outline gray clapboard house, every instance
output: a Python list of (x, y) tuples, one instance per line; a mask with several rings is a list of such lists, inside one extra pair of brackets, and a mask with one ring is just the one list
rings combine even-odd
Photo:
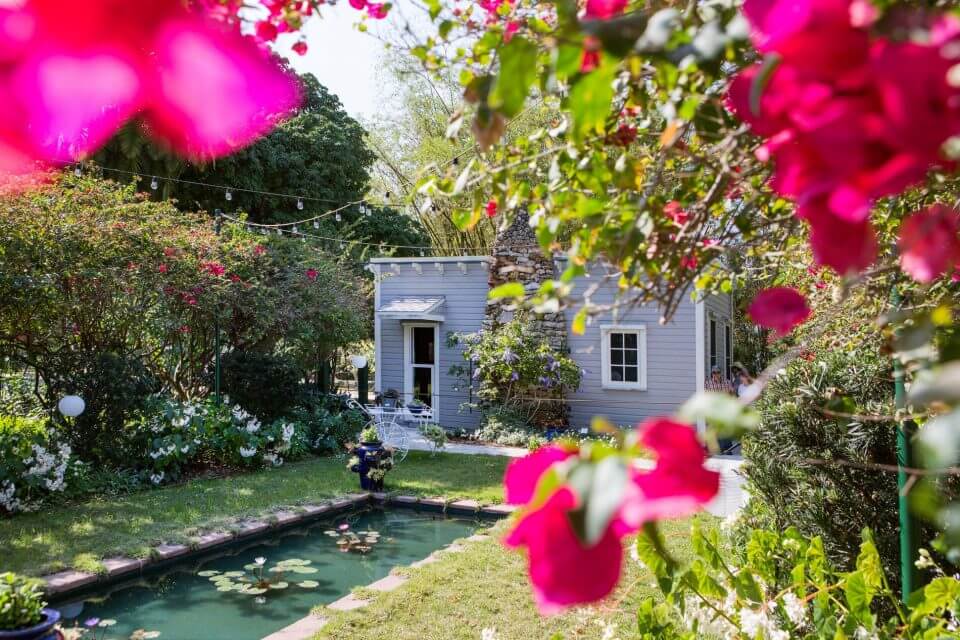
[[(435, 421), (447, 428), (478, 428), (481, 414), (462, 407), (474, 398), (467, 382), (449, 372), (451, 365), (464, 364), (460, 346), (447, 347), (447, 334), (479, 331), (492, 314), (500, 313), (486, 297), (491, 287), (511, 279), (520, 279), (533, 290), (547, 271), (554, 273), (555, 266), (536, 250), (529, 228), (522, 219), (500, 234), (492, 256), (385, 258), (373, 259), (368, 268), (375, 274), (375, 391), (381, 393), (394, 388), (406, 401), (415, 398), (433, 407)], [(543, 326), (548, 338), (560, 338), (585, 371), (580, 388), (568, 397), (572, 427), (587, 426), (594, 415), (603, 415), (616, 424), (629, 425), (651, 416), (670, 414), (693, 393), (702, 389), (713, 365), (728, 374), (732, 363), (733, 332), (730, 296), (709, 296), (695, 303), (687, 297), (668, 324), (661, 325), (658, 310), (653, 307), (634, 307), (611, 316), (594, 318), (582, 336), (573, 334), (562, 314), (556, 314)], [(575, 295), (595, 285), (591, 298), (598, 305), (614, 301), (615, 283), (605, 283), (600, 266), (594, 266), (588, 275), (575, 282)]]

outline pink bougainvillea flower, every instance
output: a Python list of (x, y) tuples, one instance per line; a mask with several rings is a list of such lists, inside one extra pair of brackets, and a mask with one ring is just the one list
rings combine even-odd
[(543, 473), (555, 464), (563, 461), (575, 454), (575, 450), (562, 447), (558, 445), (547, 445), (524, 457), (512, 461), (506, 468), (504, 477), (505, 497), (507, 504), (527, 504), (533, 497), (538, 483)]
[(570, 522), (568, 515), (577, 505), (577, 499), (572, 490), (564, 487), (558, 490), (540, 507), (524, 516), (504, 540), (509, 547), (526, 547), (530, 578), (536, 603), (541, 613), (547, 615), (558, 613), (568, 606), (599, 601), (608, 595), (617, 584), (621, 573), (623, 549), (611, 526), (595, 545), (587, 546), (579, 539)]
[(584, 18), (591, 19), (607, 20), (623, 13), (628, 3), (628, 0), (587, 0), (584, 11)]
[(960, 241), (957, 236), (960, 229), (960, 219), (956, 210), (941, 204), (936, 204), (915, 213), (901, 224), (899, 243), (901, 268), (915, 280), (922, 283), (928, 283), (942, 276), (960, 260)]
[(0, 117), (0, 170), (33, 170), (38, 162), (67, 163), (90, 155), (130, 118), (142, 116), (150, 133), (192, 159), (205, 159), (233, 152), (265, 133), (300, 103), (297, 83), (261, 50), (223, 22), (205, 17), (200, 11), (190, 11), (181, 0), (157, 0), (135, 4), (120, 0), (77, 0), (66, 5), (56, 0), (28, 0), (0, 11)]
[(206, 262), (202, 264), (203, 270), (209, 274), (219, 277), (225, 275), (225, 267), (221, 264), (217, 262)]
[(180, 333), (185, 334), (190, 333), (191, 329), (188, 325), (181, 325), (178, 330)]
[(165, 263), (161, 263), (158, 267), (158, 272), (161, 273), (167, 273), (168, 271), (168, 267)]
[(589, 73), (599, 67), (601, 60), (601, 48), (602, 44), (596, 37), (589, 36), (584, 39), (583, 52), (579, 69), (580, 73)]
[(754, 299), (748, 309), (748, 314), (752, 321), (760, 326), (774, 330), (780, 336), (786, 335), (796, 326), (807, 320), (812, 313), (804, 297), (794, 289), (787, 287), (773, 287), (761, 291)]
[(644, 472), (634, 470), (617, 519), (613, 525), (620, 535), (635, 532), (645, 523), (662, 519), (684, 517), (702, 510), (718, 493), (720, 474), (704, 467), (706, 452), (697, 437), (695, 430), (689, 425), (666, 418), (651, 418), (640, 424), (638, 430), (640, 443), (657, 455), (657, 464), (653, 470)]
[(841, 274), (860, 271), (866, 268), (876, 259), (877, 245), (875, 234), (869, 221), (850, 222), (833, 215), (823, 207), (811, 202), (810, 206), (801, 207), (798, 212), (799, 217), (806, 219), (810, 224), (810, 242), (816, 264), (829, 266)]
[(505, 24), (503, 36), (504, 42), (510, 42), (514, 35), (519, 31), (521, 24), (519, 21), (510, 20)]
[(254, 246), (253, 252), (255, 256), (260, 256), (264, 255), (267, 251), (267, 250), (263, 245), (259, 244), (258, 244)]
[(370, 3), (367, 7), (367, 13), (369, 17), (379, 20), (387, 17), (389, 9), (389, 4), (385, 3)]
[(696, 269), (699, 263), (696, 255), (690, 254), (684, 254), (680, 260), (680, 264), (681, 268), (688, 270), (692, 270)]
[(496, 199), (490, 199), (487, 203), (485, 208), (485, 212), (488, 218), (492, 218), (496, 216), (498, 209), (498, 204)]
[(297, 41), (291, 48), (294, 52), (301, 56), (305, 56), (308, 51), (308, 46), (306, 42), (302, 41)]
[(263, 20), (256, 23), (256, 35), (261, 41), (270, 42), (275, 41), (279, 33), (277, 26), (268, 20)]
[(663, 208), (664, 214), (674, 222), (679, 225), (685, 225), (689, 218), (689, 214), (678, 201), (669, 201)]
[(311, 282), (316, 280), (318, 276), (318, 271), (312, 268), (308, 268), (305, 273), (306, 276)]

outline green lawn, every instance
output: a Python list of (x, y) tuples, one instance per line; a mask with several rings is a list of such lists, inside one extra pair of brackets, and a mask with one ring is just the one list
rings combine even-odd
[[(538, 614), (532, 600), (523, 554), (504, 548), (500, 542), (507, 522), (494, 527), (490, 540), (468, 543), (465, 552), (443, 554), (441, 561), (415, 569), (407, 568), (399, 571), (410, 580), (391, 593), (377, 593), (364, 589), (359, 592), (363, 598), (373, 598), (367, 607), (350, 612), (321, 611), (330, 621), (312, 640), (360, 638), (366, 640), (478, 640), (484, 628), (495, 628), (498, 640), (546, 640), (559, 631), (565, 639), (601, 639), (607, 623), (615, 626), (614, 638), (628, 638), (635, 627), (634, 612), (640, 599), (659, 596), (652, 575), (627, 556), (620, 589), (611, 598), (597, 606), (572, 610), (562, 615), (545, 618)], [(662, 529), (675, 558), (682, 561), (692, 557), (689, 541), (690, 520), (665, 523)]]
[[(221, 478), (195, 480), (181, 485), (62, 506), (0, 520), (0, 571), (13, 571), (31, 575), (40, 575), (66, 567), (94, 570), (101, 568), (97, 560), (116, 554), (145, 557), (150, 547), (163, 542), (183, 542), (202, 531), (227, 527), (237, 519), (359, 491), (357, 476), (345, 469), (345, 458), (313, 459), (253, 473)], [(387, 478), (387, 491), (426, 496), (441, 496), (449, 498), (471, 498), (487, 503), (502, 502), (501, 480), (508, 458), (413, 452)]]

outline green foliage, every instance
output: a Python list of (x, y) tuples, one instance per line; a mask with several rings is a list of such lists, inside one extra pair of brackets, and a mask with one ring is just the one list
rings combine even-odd
[(527, 446), (530, 438), (543, 431), (530, 426), (524, 418), (516, 412), (503, 408), (491, 408), (491, 410), (484, 412), (480, 428), (471, 436), (482, 442), (490, 442), (507, 446)]
[(296, 364), (289, 357), (269, 353), (242, 351), (234, 351), (221, 357), (221, 381), (222, 389), (233, 401), (263, 420), (271, 420), (286, 414), (297, 404), (302, 373)]
[(427, 423), (423, 425), (420, 430), (421, 433), (427, 441), (431, 443), (434, 452), (445, 448), (447, 441), (447, 435), (445, 430), (440, 425)]
[(24, 578), (13, 573), (7, 572), (0, 575), (0, 631), (14, 631), (39, 624), (43, 618), (42, 609), (47, 605), (43, 598), (43, 592), (39, 581)]
[(342, 409), (338, 397), (331, 401), (325, 401), (319, 396), (307, 396), (302, 406), (292, 412), (292, 418), (306, 426), (308, 447), (314, 452), (320, 454), (338, 453), (344, 449), (348, 443), (355, 443), (367, 420), (363, 413), (354, 409)]
[(485, 406), (506, 407), (527, 416), (529, 421), (536, 423), (539, 413), (543, 410), (541, 398), (561, 398), (580, 387), (581, 370), (578, 364), (566, 354), (557, 352), (522, 318), (515, 318), (493, 330), (469, 334), (451, 334), (447, 341), (452, 345), (463, 345), (462, 357), (470, 365), (453, 365), (450, 372), (464, 379), (464, 384), (477, 385), (477, 395)]
[(382, 441), (375, 426), (371, 425), (363, 429), (360, 434), (360, 443), (378, 443)]
[(34, 505), (52, 494), (64, 491), (72, 474), (82, 471), (68, 445), (56, 441), (45, 420), (31, 419), (0, 415), (0, 512), (15, 512)]
[[(666, 553), (660, 533), (649, 527), (636, 541), (636, 551), (641, 561), (654, 574), (665, 600), (663, 604), (644, 603), (638, 610), (638, 628), (641, 639), (690, 640), (707, 636), (742, 640), (750, 638), (783, 639), (833, 638), (920, 639), (960, 637), (952, 622), (952, 613), (960, 603), (960, 581), (934, 566), (938, 576), (911, 595), (908, 606), (901, 605), (885, 574), (871, 531), (864, 528), (849, 572), (838, 570), (827, 557), (821, 537), (809, 538), (791, 526), (782, 532), (758, 529), (747, 532), (742, 553), (732, 555), (723, 547), (717, 531), (706, 532), (694, 525), (690, 541), (696, 555), (690, 564), (681, 566)], [(930, 565), (929, 553), (920, 557)]]
[[(877, 544), (882, 561), (892, 576), (900, 575), (892, 569), (899, 565), (897, 493), (896, 475), (857, 467), (874, 463), (896, 465), (895, 424), (891, 421), (872, 419), (868, 416), (892, 416), (893, 389), (890, 358), (881, 354), (881, 336), (866, 324), (857, 328), (847, 315), (847, 334), (826, 332), (802, 358), (798, 358), (772, 379), (756, 406), (762, 417), (758, 428), (743, 439), (744, 471), (752, 498), (743, 519), (745, 526), (780, 530), (793, 525), (806, 536), (820, 536), (831, 559), (844, 569), (852, 567), (859, 549), (858, 531), (868, 526), (878, 533)], [(918, 539), (928, 539), (932, 532), (923, 531)]]

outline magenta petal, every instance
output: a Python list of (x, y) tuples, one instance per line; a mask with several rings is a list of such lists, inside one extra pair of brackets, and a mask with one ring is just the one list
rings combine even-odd
[(522, 518), (504, 541), (510, 547), (526, 547), (528, 551), (529, 575), (534, 591), (534, 598), (541, 613), (545, 615), (555, 614), (570, 606), (599, 601), (611, 593), (617, 584), (621, 573), (623, 549), (611, 526), (595, 545), (587, 547), (579, 540), (570, 523), (567, 513), (576, 507), (576, 498), (570, 489), (563, 488), (556, 491), (543, 506)]
[(748, 314), (752, 321), (760, 326), (774, 330), (779, 335), (786, 335), (796, 326), (810, 317), (811, 311), (804, 297), (794, 289), (787, 287), (773, 287), (761, 291), (754, 299), (748, 309)]
[(142, 91), (135, 64), (120, 51), (93, 51), (81, 54), (47, 51), (33, 56), (18, 68), (13, 80), (13, 93), (28, 115), (26, 133), (34, 147), (48, 160), (66, 162), (85, 156), (99, 147), (135, 112)]
[(297, 83), (274, 62), (269, 59), (252, 43), (232, 33), (218, 31), (197, 21), (175, 20), (158, 30), (155, 61), (157, 78), (151, 97), (148, 122), (156, 134), (182, 153), (193, 158), (210, 158), (230, 153), (252, 142), (298, 106), (301, 97)]
[(508, 504), (526, 504), (532, 499), (538, 482), (543, 473), (555, 464), (568, 458), (574, 453), (555, 445), (547, 445), (524, 457), (511, 461), (505, 471), (504, 479), (505, 491), (505, 499)]
[(944, 205), (934, 205), (911, 215), (902, 223), (898, 244), (900, 251), (900, 260), (902, 269), (918, 282), (928, 283), (940, 277), (955, 265), (960, 257), (960, 241), (958, 241), (958, 230), (960, 223), (957, 211)]

